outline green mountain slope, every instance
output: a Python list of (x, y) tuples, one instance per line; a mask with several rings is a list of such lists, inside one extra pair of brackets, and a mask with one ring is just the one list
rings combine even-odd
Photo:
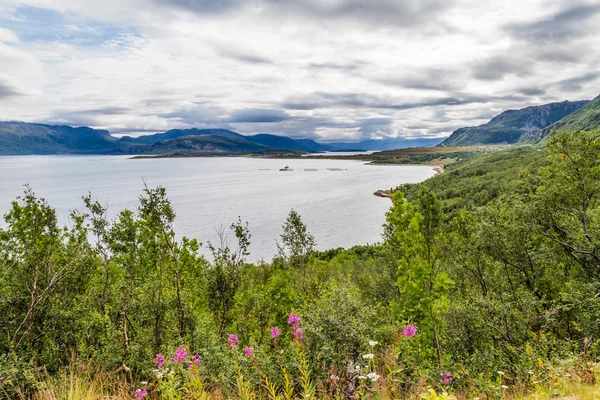
[(557, 122), (543, 129), (532, 131), (523, 135), (520, 141), (522, 143), (536, 143), (542, 140), (553, 131), (570, 131), (591, 130), (600, 129), (600, 95), (584, 107), (574, 112)]
[(453, 132), (440, 146), (466, 146), (480, 144), (510, 144), (517, 143), (521, 137), (529, 132), (542, 129), (560, 120), (587, 105), (589, 101), (566, 101), (558, 103), (553, 103), (540, 106), (533, 106), (518, 110), (508, 110), (495, 117), (486, 124), (474, 127), (461, 128)]
[(94, 154), (112, 151), (121, 147), (117, 140), (104, 130), (97, 130), (86, 127), (75, 128), (68, 126), (56, 126), (40, 124), (34, 124), (19, 122), (0, 122), (0, 155), (51, 154)]
[(193, 128), (191, 129), (173, 129), (163, 133), (158, 133), (150, 135), (146, 135), (133, 138), (128, 136), (124, 136), (119, 140), (120, 142), (128, 145), (133, 144), (152, 144), (167, 140), (176, 139), (182, 137), (193, 136), (216, 135), (238, 137), (243, 137), (243, 136), (233, 131), (222, 129), (201, 129)]

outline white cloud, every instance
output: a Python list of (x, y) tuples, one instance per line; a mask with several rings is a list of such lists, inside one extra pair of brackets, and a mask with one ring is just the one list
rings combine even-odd
[[(17, 100), (0, 97), (3, 118), (91, 125), (119, 132), (156, 130), (194, 126), (202, 127), (225, 126), (247, 134), (267, 132), (332, 139), (395, 135), (446, 135), (456, 127), (481, 123), (498, 111), (554, 101), (588, 99), (598, 95), (592, 74), (599, 60), (600, 12), (592, 3), (546, 0), (496, 2), (428, 0), (422, 2), (386, 0), (302, 0), (279, 2), (274, 0), (238, 1), (129, 0), (113, 1), (87, 0), (6, 0), (2, 6), (7, 18), (0, 17), (0, 70), (5, 81), (18, 82), (20, 88), (35, 94)], [(547, 38), (558, 33), (567, 33), (550, 43)], [(586, 23), (576, 23), (583, 13)], [(260, 115), (249, 119), (249, 111)], [(36, 26), (35, 35), (28, 28)]]

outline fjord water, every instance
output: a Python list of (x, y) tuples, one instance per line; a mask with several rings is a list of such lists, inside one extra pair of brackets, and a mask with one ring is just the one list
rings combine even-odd
[[(0, 212), (3, 216), (9, 209), (11, 201), (23, 192), (23, 185), (28, 183), (37, 195), (45, 198), (57, 211), (60, 224), (67, 224), (70, 210), (83, 209), (81, 196), (91, 192), (93, 197), (108, 207), (108, 214), (112, 217), (125, 208), (134, 209), (143, 190), (145, 180), (150, 187), (161, 185), (165, 187), (177, 215), (175, 224), (176, 235), (194, 238), (205, 244), (208, 240), (218, 245), (217, 228), (227, 227), (239, 217), (250, 223), (252, 260), (271, 260), (276, 252), (276, 241), (281, 233), (281, 226), (291, 208), (297, 210), (315, 237), (319, 249), (325, 249), (380, 242), (385, 215), (391, 204), (388, 199), (375, 197), (372, 192), (406, 183), (420, 182), (434, 175), (434, 170), (427, 166), (375, 166), (356, 161), (298, 159), (290, 160), (235, 158), (189, 158), (133, 159), (117, 156), (16, 156), (12, 157), (0, 157)], [(279, 172), (286, 164), (294, 171)], [(201, 252), (208, 254), (207, 245), (202, 245)]]

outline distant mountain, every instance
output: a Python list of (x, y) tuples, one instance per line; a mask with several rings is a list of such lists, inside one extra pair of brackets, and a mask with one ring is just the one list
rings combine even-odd
[(444, 138), (416, 138), (412, 139), (399, 137), (397, 138), (383, 139), (379, 140), (375, 139), (358, 142), (337, 142), (327, 143), (325, 144), (335, 150), (344, 151), (356, 151), (387, 150), (391, 150), (405, 148), (428, 147), (434, 147), (444, 140)]
[(150, 145), (134, 145), (112, 152), (115, 154), (182, 154), (223, 153), (225, 154), (258, 152), (272, 149), (272, 148), (252, 141), (241, 135), (236, 136), (232, 135), (210, 134), (204, 135), (186, 136), (173, 139), (160, 141)]
[(600, 95), (588, 103), (588, 104), (555, 123), (543, 129), (531, 131), (523, 135), (520, 140), (521, 143), (536, 143), (542, 140), (552, 132), (556, 130), (558, 131), (589, 130), (600, 129)]
[(107, 130), (98, 130), (86, 127), (75, 128), (68, 126), (57, 126), (16, 122), (0, 122), (0, 155), (53, 154), (94, 154), (110, 152), (121, 147), (116, 138), (112, 137)]
[(522, 136), (530, 132), (545, 128), (587, 105), (590, 101), (565, 101), (558, 103), (554, 103), (538, 106), (533, 106), (517, 110), (507, 110), (495, 117), (486, 124), (474, 127), (461, 128), (455, 131), (445, 140), (439, 146), (465, 146), (483, 144), (513, 144), (518, 142)]
[(247, 138), (253, 141), (276, 149), (295, 150), (314, 152), (333, 150), (332, 146), (325, 145), (309, 139), (293, 139), (288, 137), (269, 134), (259, 134), (251, 136), (247, 136)]
[(238, 137), (242, 137), (244, 136), (230, 130), (220, 129), (201, 129), (194, 128), (190, 129), (173, 129), (163, 133), (158, 133), (150, 135), (145, 135), (133, 138), (128, 136), (125, 136), (119, 139), (121, 143), (132, 144), (152, 144), (167, 140), (188, 136), (216, 135)]

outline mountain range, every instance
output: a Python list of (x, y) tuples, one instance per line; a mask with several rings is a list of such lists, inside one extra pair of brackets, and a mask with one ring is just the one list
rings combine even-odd
[(53, 154), (129, 154), (133, 155), (150, 154), (223, 154), (252, 153), (281, 150), (309, 152), (340, 151), (390, 150), (402, 148), (441, 146), (464, 146), (484, 144), (528, 144), (540, 142), (554, 130), (585, 130), (600, 129), (600, 95), (591, 101), (566, 101), (505, 111), (493, 118), (487, 123), (479, 126), (461, 128), (455, 131), (447, 138), (395, 138), (354, 142), (336, 142), (322, 143), (309, 139), (298, 139), (270, 134), (244, 135), (225, 129), (174, 129), (166, 132), (134, 137), (125, 136), (120, 138), (112, 136), (108, 131), (82, 127), (60, 126), (20, 122), (0, 122), (0, 155)]
[(306, 152), (383, 150), (400, 148), (434, 146), (443, 139), (412, 139), (400, 138), (381, 140), (370, 140), (353, 143), (348, 142), (320, 143), (310, 139), (295, 139), (288, 137), (269, 134), (260, 134), (247, 136), (225, 129), (174, 129), (166, 132), (134, 137), (126, 136), (119, 138), (112, 136), (108, 131), (82, 127), (59, 126), (18, 122), (0, 122), (0, 155), (53, 154), (127, 154), (136, 155), (147, 154), (151, 155), (164, 154), (219, 154), (252, 153), (276, 150), (301, 151)]

